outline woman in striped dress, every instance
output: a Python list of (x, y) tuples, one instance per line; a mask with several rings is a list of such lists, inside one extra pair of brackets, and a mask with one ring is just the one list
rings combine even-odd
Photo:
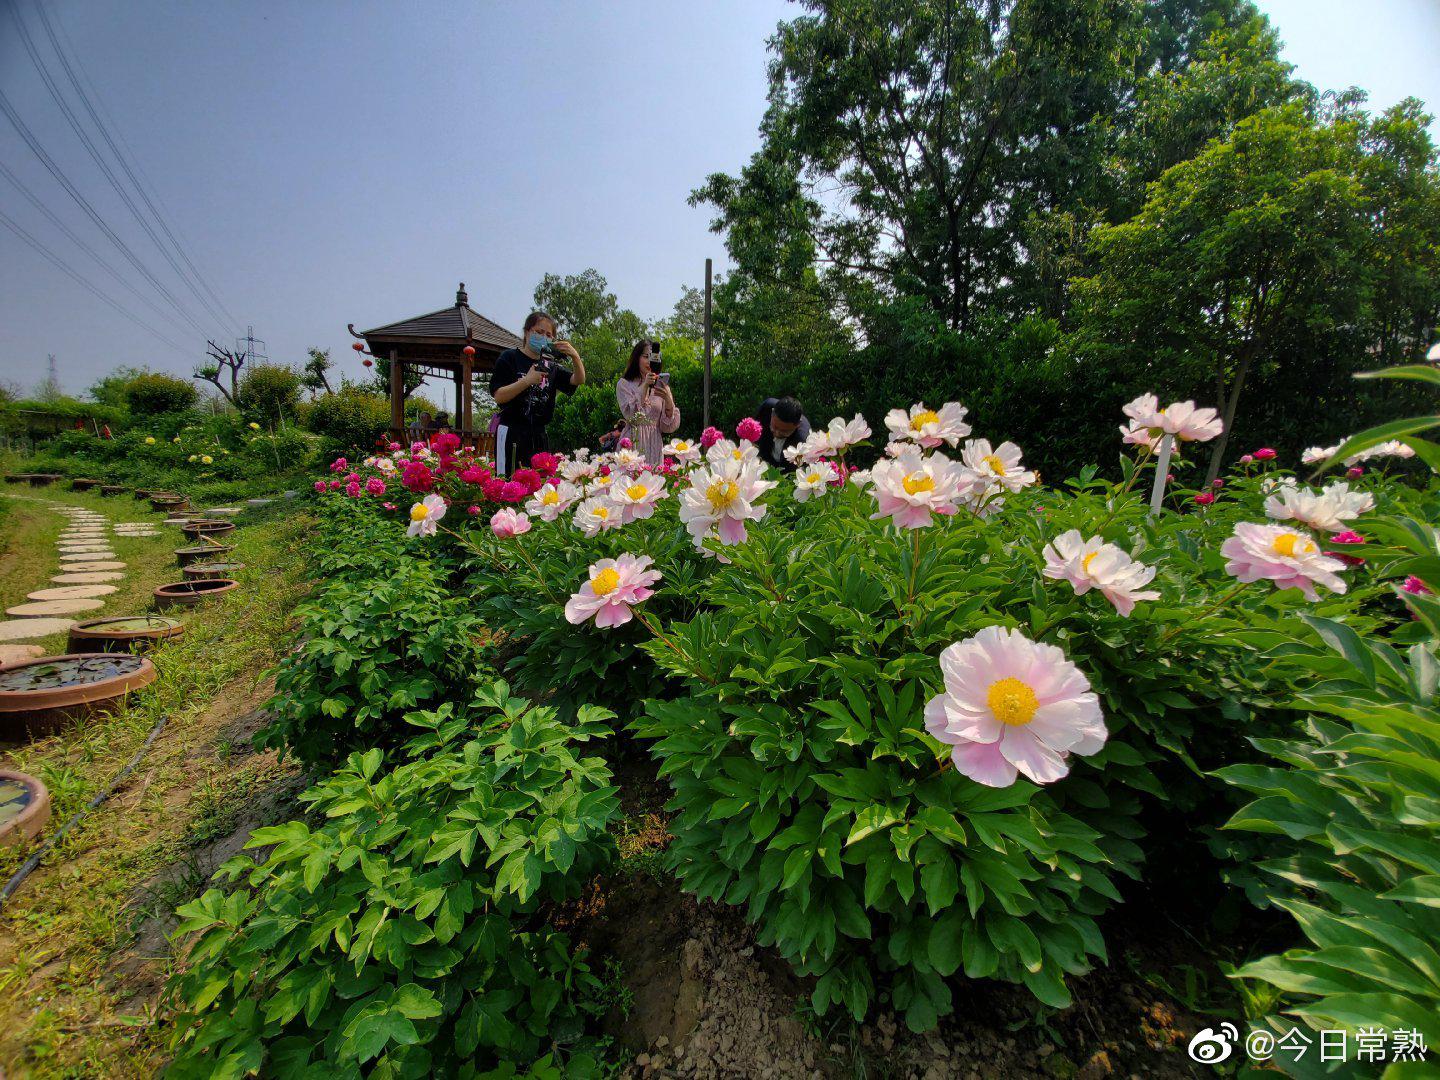
[(626, 371), (617, 383), (617, 399), (625, 424), (625, 434), (631, 441), (634, 448), (643, 454), (650, 465), (659, 466), (662, 462), (663, 437), (676, 431), (680, 424), (680, 414), (668, 384), (659, 381), (657, 373), (651, 370), (652, 342), (643, 339), (634, 346)]

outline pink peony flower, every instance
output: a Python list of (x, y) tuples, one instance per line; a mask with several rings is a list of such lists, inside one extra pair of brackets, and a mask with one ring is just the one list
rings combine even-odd
[(330, 466), (330, 471), (335, 472), (344, 472), (348, 467), (348, 463), (346, 458), (342, 456), (337, 458)]
[(383, 509), (389, 511), (393, 511), (397, 509), (396, 504), (388, 501), (382, 504)]
[(528, 514), (538, 515), (543, 521), (550, 522), (555, 520), (579, 498), (581, 489), (565, 480), (543, 485), (524, 506)]
[(358, 473), (352, 471), (344, 477), (346, 483), (354, 483), (360, 480)]
[[(1344, 531), (1330, 537), (1331, 543), (1342, 545), (1362, 545), (1367, 542), (1363, 536), (1353, 531)], [(1327, 550), (1326, 554), (1338, 559), (1348, 566), (1353, 567), (1364, 565), (1366, 560), (1358, 556), (1335, 550)]]
[(746, 417), (737, 425), (736, 432), (738, 438), (748, 442), (757, 442), (763, 434), (763, 430), (758, 420), (752, 417)]
[(391, 441), (393, 442), (388, 443), (387, 449), (391, 452), (397, 451), (402, 449), (402, 445), (400, 443)]
[(620, 514), (621, 524), (628, 524), (634, 521), (651, 518), (658, 501), (666, 497), (664, 478), (648, 471), (643, 471), (635, 476), (619, 480), (609, 486), (608, 493), (614, 509)]
[(474, 517), (479, 516), (482, 512), (481, 507), (477, 505), (470, 505), (466, 511), (467, 515)]
[(1253, 455), (1248, 453), (1241, 456), (1239, 460), (1239, 463), (1247, 466), (1253, 463), (1255, 459)]
[(435, 480), (434, 475), (427, 465), (417, 461), (412, 461), (403, 468), (401, 476), (401, 484), (408, 490), (415, 492), (428, 492), (434, 489)]
[(1433, 595), (1433, 590), (1428, 587), (1423, 580), (1416, 576), (1412, 575), (1407, 577), (1400, 587), (1405, 592), (1414, 595)]
[(618, 449), (631, 449), (633, 446), (632, 440), (627, 437), (622, 437), (618, 443)]
[(926, 456), (918, 445), (907, 443), (899, 456), (878, 462), (871, 471), (871, 482), (878, 509), (871, 516), (872, 521), (888, 517), (898, 529), (924, 528), (932, 525), (932, 514), (953, 515), (966, 487), (960, 466), (941, 454)]
[(1055, 538), (1044, 550), (1046, 565), (1043, 571), (1045, 578), (1069, 580), (1077, 595), (1083, 595), (1093, 588), (1098, 589), (1122, 616), (1128, 617), (1137, 601), (1158, 599), (1161, 595), (1156, 591), (1142, 589), (1156, 576), (1156, 568), (1137, 561), (1116, 545), (1104, 543), (1099, 535), (1085, 540), (1079, 531), (1072, 529)]
[(715, 443), (723, 438), (723, 433), (716, 428), (712, 426), (704, 429), (700, 438), (700, 444), (702, 449), (707, 450)]
[(499, 492), (498, 501), (508, 503), (520, 503), (530, 494), (525, 485), (512, 480), (504, 483), (501, 487)]
[(1348, 479), (1358, 479), (1363, 476), (1365, 471), (1363, 467), (1357, 466), (1353, 466), (1347, 470), (1346, 475)]
[(505, 485), (505, 479), (492, 476), (481, 482), (481, 488), (487, 500), (494, 502), (499, 502)]
[(507, 507), (496, 512), (490, 519), (490, 527), (495, 536), (502, 539), (507, 539), (528, 532), (531, 528), (531, 522), (526, 514)]
[(1212, 481), (1212, 487), (1218, 490), (1225, 486), (1225, 480), (1221, 478), (1217, 478)]
[(1125, 405), (1121, 410), (1139, 426), (1147, 428), (1152, 436), (1170, 434), (1178, 441), (1210, 441), (1224, 430), (1215, 408), (1197, 408), (1193, 401), (1176, 402), (1163, 408), (1158, 408), (1158, 400), (1154, 394), (1145, 394)]
[(481, 485), (492, 476), (489, 470), (477, 464), (473, 464), (459, 472), (459, 479), (466, 484)]
[(385, 494), (387, 489), (384, 481), (377, 477), (370, 477), (365, 484), (365, 489), (369, 494), (377, 496)]
[(1227, 558), (1226, 571), (1243, 583), (1265, 579), (1272, 580), (1278, 589), (1297, 588), (1311, 601), (1318, 599), (1317, 582), (1335, 593), (1345, 593), (1347, 585), (1337, 573), (1344, 569), (1344, 563), (1323, 553), (1317, 543), (1304, 532), (1277, 525), (1243, 522), (1236, 525), (1234, 533), (1221, 547), (1221, 554)]
[(921, 401), (908, 410), (898, 408), (888, 411), (885, 420), (891, 442), (913, 442), (926, 449), (933, 449), (943, 444), (953, 447), (963, 438), (971, 433), (972, 428), (965, 420), (968, 410), (957, 402), (947, 402), (938, 410), (932, 410)]
[(1253, 452), (1253, 459), (1260, 461), (1274, 460), (1277, 456), (1277, 452), (1272, 448), (1266, 447), (1262, 447)]
[(357, 481), (351, 481), (345, 487), (345, 492), (348, 497), (355, 498), (359, 496), (361, 492), (361, 486)]
[(431, 447), (438, 453), (443, 455), (452, 454), (460, 448), (461, 441), (458, 436), (450, 432), (443, 432), (434, 436), (431, 442)]
[(978, 783), (993, 787), (1008, 787), (1022, 774), (1037, 784), (1051, 783), (1068, 775), (1068, 754), (1091, 755), (1102, 749), (1108, 735), (1097, 697), (1084, 674), (1056, 646), (1033, 642), (1019, 632), (994, 625), (946, 648), (939, 657), (945, 690), (925, 705), (925, 727), (934, 738), (953, 747), (951, 755), (957, 770)]
[(768, 509), (758, 503), (760, 496), (777, 484), (763, 479), (762, 470), (756, 462), (730, 459), (696, 469), (690, 476), (691, 484), (680, 496), (679, 517), (698, 548), (708, 536), (717, 536), (723, 545), (743, 544), (747, 538), (746, 521), (763, 519)]
[(342, 481), (338, 479), (332, 479), (328, 485), (331, 490), (339, 490), (342, 486)]
[(1374, 497), (1368, 493), (1350, 490), (1349, 482), (1340, 481), (1331, 484), (1320, 492), (1297, 486), (1283, 485), (1266, 499), (1264, 508), (1268, 517), (1279, 521), (1292, 520), (1313, 529), (1329, 532), (1340, 532), (1346, 528), (1346, 523), (1374, 509), (1375, 503)]
[(314, 484), (314, 489), (318, 492), (325, 492), (329, 488), (327, 482), (323, 480), (317, 480)]
[(593, 618), (596, 626), (603, 628), (623, 625), (632, 619), (631, 607), (649, 598), (653, 593), (651, 587), (662, 577), (658, 571), (646, 569), (653, 563), (651, 557), (623, 554), (617, 559), (604, 559), (590, 565), (587, 580), (565, 605), (565, 616), (570, 623), (577, 625)]
[(1215, 500), (1215, 495), (1211, 492), (1203, 491), (1194, 495), (1194, 502), (1200, 505), (1205, 506), (1213, 504)]

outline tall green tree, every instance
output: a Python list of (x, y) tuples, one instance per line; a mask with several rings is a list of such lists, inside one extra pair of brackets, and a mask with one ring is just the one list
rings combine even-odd
[[(1097, 273), (1075, 284), (1085, 311), (1080, 335), (1111, 346), (1129, 377), (1199, 397), (1220, 408), (1227, 431), (1212, 444), (1207, 482), (1217, 476), (1244, 392), (1253, 380), (1292, 380), (1315, 389), (1334, 371), (1370, 362), (1370, 350), (1383, 344), (1375, 335), (1378, 296), (1386, 296), (1385, 326), (1433, 326), (1435, 297), (1408, 276), (1396, 281), (1389, 249), (1399, 244), (1397, 255), (1440, 239), (1433, 217), (1427, 240), (1418, 235), (1423, 209), (1432, 208), (1437, 182), (1434, 151), (1412, 131), (1402, 141), (1417, 139), (1410, 197), (1378, 190), (1393, 170), (1383, 167), (1396, 134), (1377, 144), (1372, 126), (1349, 113), (1325, 121), (1297, 104), (1262, 112), (1239, 123), (1232, 135), (1164, 173), (1133, 220), (1096, 230)], [(1392, 214), (1410, 224), (1393, 241), (1386, 236)], [(1418, 290), (1418, 306), (1404, 306), (1407, 285)]]
[(537, 308), (545, 311), (555, 319), (559, 331), (564, 337), (577, 338), (618, 314), (618, 300), (610, 290), (606, 278), (596, 269), (588, 268), (578, 274), (564, 275), (546, 273), (534, 291), (534, 302)]

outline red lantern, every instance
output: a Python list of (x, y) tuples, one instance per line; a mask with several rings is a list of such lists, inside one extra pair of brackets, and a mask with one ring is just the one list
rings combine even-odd
[(363, 361), (363, 365), (367, 368), (373, 367), (373, 361), (368, 358)]
[(352, 345), (353, 349), (358, 352), (362, 352), (364, 348), (364, 344), (360, 342), (357, 342)]
[(473, 357), (475, 355), (476, 351), (473, 346), (468, 345), (463, 348), (462, 352), (468, 357)]

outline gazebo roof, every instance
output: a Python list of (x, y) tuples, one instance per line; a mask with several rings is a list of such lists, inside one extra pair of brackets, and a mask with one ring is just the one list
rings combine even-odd
[(453, 306), (363, 331), (359, 336), (364, 337), (378, 355), (383, 355), (386, 350), (374, 348), (376, 342), (393, 342), (397, 344), (453, 345), (458, 348), (466, 344), (474, 344), (479, 352), (489, 352), (494, 356), (505, 349), (520, 346), (521, 339), (503, 327), (470, 308), (465, 287), (461, 282)]

